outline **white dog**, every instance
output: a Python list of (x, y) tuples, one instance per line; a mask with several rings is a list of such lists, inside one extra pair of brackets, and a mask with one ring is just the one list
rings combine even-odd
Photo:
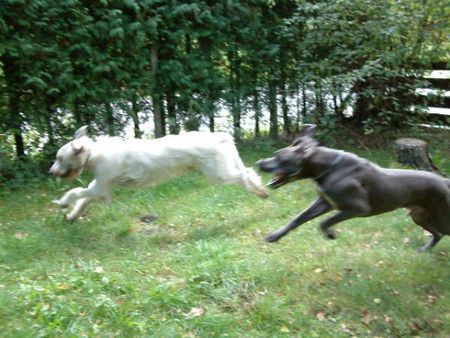
[(155, 185), (180, 175), (193, 168), (198, 168), (212, 183), (219, 184), (239, 183), (249, 191), (263, 198), (268, 196), (262, 185), (260, 178), (252, 168), (246, 168), (239, 156), (232, 137), (225, 133), (191, 132), (180, 135), (170, 135), (156, 140), (125, 140), (115, 137), (101, 137), (94, 141), (87, 136), (87, 125), (77, 130), (73, 140), (61, 147), (57, 153), (55, 162), (49, 172), (55, 176), (70, 179), (78, 177), (84, 169), (92, 171), (95, 179), (85, 188), (78, 187), (69, 191), (59, 200), (52, 201), (62, 207), (74, 204), (72, 211), (65, 218), (70, 221), (76, 219), (84, 210), (91, 199), (100, 197), (110, 201), (111, 191), (114, 186), (141, 187), (147, 185)]

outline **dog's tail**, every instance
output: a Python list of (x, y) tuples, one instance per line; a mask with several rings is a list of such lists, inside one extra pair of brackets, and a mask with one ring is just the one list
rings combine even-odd
[(246, 169), (245, 167), (246, 173), (244, 180), (244, 184), (248, 190), (253, 192), (257, 195), (262, 198), (267, 198), (268, 194), (265, 188), (263, 187), (261, 177), (257, 174), (253, 168), (251, 168), (247, 167)]
[(228, 171), (231, 172), (235, 172), (239, 183), (243, 185), (247, 190), (257, 195), (262, 198), (267, 198), (268, 194), (264, 187), (262, 183), (261, 177), (255, 172), (253, 168), (245, 167), (245, 165), (241, 159), (235, 144), (234, 139), (230, 134), (226, 133), (214, 133), (219, 137), (218, 140), (221, 145), (223, 152), (222, 157), (224, 153), (225, 154), (229, 154), (229, 156), (225, 156), (231, 160), (228, 162), (230, 167)]

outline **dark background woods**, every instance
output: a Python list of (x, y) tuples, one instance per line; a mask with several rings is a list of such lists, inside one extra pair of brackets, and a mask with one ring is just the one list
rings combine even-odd
[[(143, 123), (151, 120), (155, 137), (206, 126), (213, 131), (219, 110), (228, 112), (235, 138), (241, 138), (244, 132), (242, 122), (244, 117), (252, 119), (252, 135), (264, 133), (276, 138), (279, 133), (293, 133), (302, 121), (318, 123), (324, 129), (346, 124), (356, 127), (366, 134), (387, 127), (401, 128), (422, 118), (421, 104), (427, 105), (415, 96), (415, 89), (426, 86), (422, 77), (425, 71), (448, 58), (448, 24), (444, 1), (390, 0), (321, 1), (261, 0), (240, 1), (118, 0), (61, 0), (1, 0), (0, 5), (0, 150), (17, 158), (48, 155), (79, 126), (85, 124), (109, 134), (121, 134), (126, 125), (133, 124), (135, 137), (141, 137)], [(419, 104), (413, 113), (410, 108), (414, 102)], [(267, 122), (262, 119), (263, 113), (268, 116)]]

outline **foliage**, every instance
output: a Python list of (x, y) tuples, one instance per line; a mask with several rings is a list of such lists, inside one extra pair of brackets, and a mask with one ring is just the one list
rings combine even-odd
[[(369, 134), (378, 128), (404, 127), (406, 123), (420, 118), (420, 108), (411, 113), (410, 106), (417, 101), (414, 95), (416, 87), (423, 86), (422, 73), (435, 61), (448, 59), (446, 14), (443, 0), (422, 1), (416, 0), (387, 1), (375, 0), (330, 1), (256, 0), (243, 1), (129, 0), (100, 1), (66, 0), (56, 2), (47, 0), (9, 0), (0, 2), (0, 112), (0, 131), (14, 138), (17, 157), (29, 155), (25, 134), (30, 127), (36, 129), (51, 148), (73, 132), (76, 126), (88, 124), (106, 134), (120, 134), (128, 124), (133, 124), (135, 136), (141, 136), (141, 124), (153, 117), (155, 137), (170, 133), (178, 133), (182, 128), (197, 129), (206, 124), (210, 130), (215, 130), (215, 118), (221, 106), (229, 110), (234, 133), (237, 138), (243, 135), (243, 118), (254, 120), (256, 134), (260, 133), (262, 111), (269, 111), (269, 132), (274, 138), (280, 131), (294, 133), (302, 121), (316, 122), (328, 130), (349, 121)], [(352, 111), (352, 120), (346, 117)]]

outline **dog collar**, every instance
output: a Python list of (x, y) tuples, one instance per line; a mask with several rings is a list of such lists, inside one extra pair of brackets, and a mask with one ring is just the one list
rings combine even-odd
[(344, 152), (340, 150), (337, 152), (339, 152), (338, 156), (334, 159), (328, 168), (326, 169), (321, 173), (315, 177), (314, 176), (314, 180), (316, 180), (324, 176), (333, 169), (333, 167), (337, 165), (342, 159), (344, 155)]

